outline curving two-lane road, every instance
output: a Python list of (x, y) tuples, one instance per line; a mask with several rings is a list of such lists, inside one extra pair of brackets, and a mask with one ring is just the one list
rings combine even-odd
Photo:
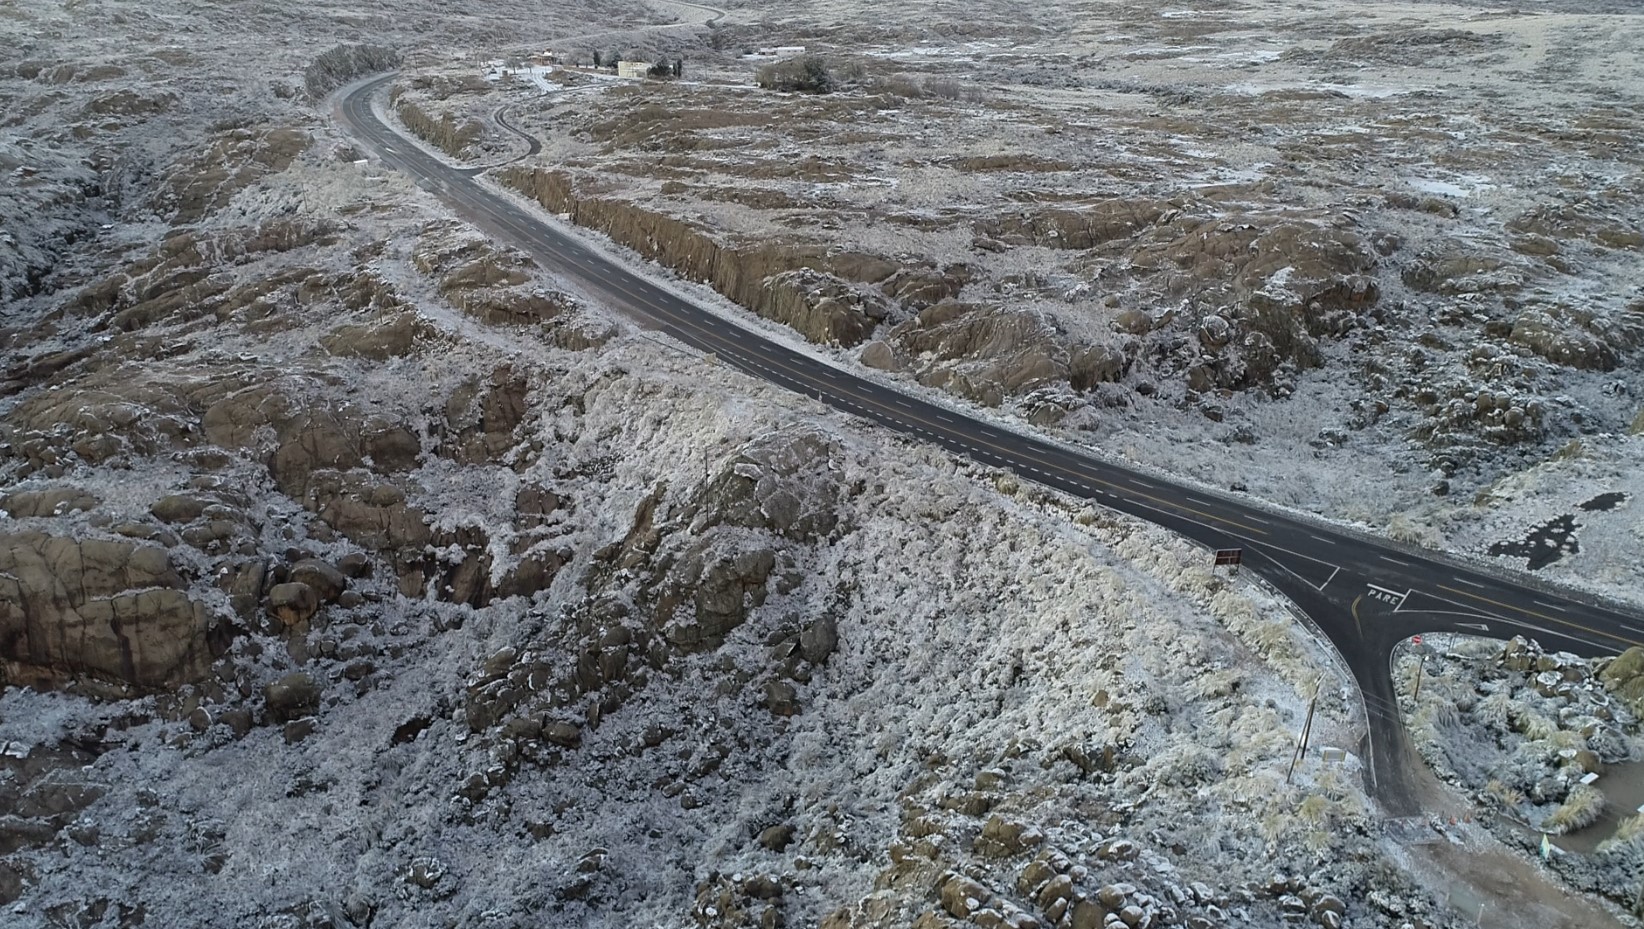
[(476, 226), (524, 251), (618, 309), (740, 370), (900, 432), (1049, 487), (1155, 523), (1212, 548), (1241, 548), (1245, 567), (1256, 571), (1295, 602), (1336, 645), (1364, 693), (1370, 729), (1363, 750), (1371, 790), (1392, 814), (1417, 813), (1412, 768), (1387, 667), (1393, 647), (1413, 634), (1447, 630), (1535, 638), (1545, 647), (1590, 655), (1614, 653), (1644, 642), (1644, 620), (1626, 608), (1475, 566), (1441, 553), (1426, 552), (1132, 468), (1051, 441), (1023, 435), (865, 378), (773, 341), (654, 283), (563, 232), (543, 215), (487, 188), (476, 179), (479, 169), (453, 167), (387, 126), (374, 110), (374, 97), (393, 74), (355, 84), (340, 93), (335, 113), (349, 132)]

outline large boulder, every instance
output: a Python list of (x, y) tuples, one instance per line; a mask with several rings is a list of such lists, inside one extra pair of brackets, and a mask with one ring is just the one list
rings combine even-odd
[(833, 442), (821, 431), (801, 427), (770, 433), (751, 442), (702, 492), (688, 511), (698, 533), (715, 524), (766, 530), (796, 541), (814, 541), (834, 535), (838, 527), (838, 509), (842, 490), (834, 461), (839, 453)]
[(1610, 692), (1625, 701), (1636, 716), (1644, 717), (1644, 647), (1634, 646), (1606, 665), (1599, 673), (1600, 680)]
[(310, 675), (302, 672), (294, 672), (264, 686), (265, 710), (270, 720), (280, 723), (288, 722), (312, 714), (318, 709), (321, 694), (320, 687)]
[(902, 370), (902, 364), (889, 344), (881, 340), (871, 340), (862, 348), (859, 359), (864, 366), (878, 370), (890, 371), (894, 372)]
[(0, 671), (7, 680), (59, 683), (66, 678), (85, 677), (144, 690), (164, 689), (201, 678), (227, 646), (228, 625), (187, 595), (186, 586), (161, 547), (125, 541), (67, 538), (36, 531), (0, 536)]
[(1123, 350), (1117, 347), (1094, 345), (1081, 348), (1073, 352), (1069, 373), (1069, 383), (1075, 390), (1088, 391), (1100, 383), (1118, 382), (1132, 363)]
[(78, 511), (88, 511), (94, 509), (100, 502), (96, 496), (77, 487), (62, 485), (33, 490), (22, 490), (0, 497), (0, 511), (15, 519), (34, 518), (52, 518)]
[(348, 587), (348, 579), (340, 570), (325, 562), (317, 559), (303, 559), (291, 567), (291, 580), (309, 587), (317, 596), (319, 600), (328, 603), (334, 603)]
[(320, 599), (313, 587), (301, 582), (290, 582), (276, 585), (269, 591), (269, 609), (273, 617), (285, 627), (297, 626), (308, 621), (319, 611)]

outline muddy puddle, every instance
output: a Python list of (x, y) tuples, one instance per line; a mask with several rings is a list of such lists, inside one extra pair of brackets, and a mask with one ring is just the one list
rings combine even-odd
[(1604, 791), (1606, 805), (1603, 817), (1593, 825), (1553, 839), (1554, 844), (1565, 851), (1592, 854), (1601, 843), (1614, 835), (1620, 822), (1638, 813), (1644, 802), (1644, 761), (1607, 766), (1597, 785)]

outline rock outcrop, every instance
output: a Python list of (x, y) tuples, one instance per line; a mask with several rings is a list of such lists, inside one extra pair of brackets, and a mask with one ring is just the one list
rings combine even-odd
[(913, 367), (920, 382), (990, 406), (998, 406), (1006, 396), (1023, 393), (1048, 382), (1066, 380), (1070, 374), (1067, 352), (1048, 325), (1034, 317), (1000, 308), (949, 300), (934, 304), (893, 330), (888, 340), (901, 351), (904, 366)]
[(258, 129), (231, 129), (222, 133), (197, 157), (176, 167), (154, 202), (154, 208), (178, 223), (195, 221), (225, 206), (235, 194), (266, 176), (283, 171), (309, 146), (311, 139), (307, 132), (290, 126)]
[(185, 584), (162, 547), (124, 541), (66, 538), (34, 530), (0, 536), (0, 656), (7, 679), (20, 682), (55, 682), (78, 675), (138, 690), (165, 688), (202, 677), (226, 647), (230, 631), (226, 623), (188, 595)]
[(395, 93), (395, 112), (404, 126), (420, 138), (430, 143), (449, 155), (460, 158), (467, 154), (470, 146), (484, 135), (484, 126), (475, 120), (458, 120), (450, 113), (443, 113), (437, 117), (430, 114), (413, 100), (401, 98)]
[(698, 533), (714, 526), (727, 525), (763, 530), (799, 542), (814, 542), (831, 537), (838, 530), (838, 498), (844, 491), (829, 463), (838, 450), (835, 441), (813, 429), (793, 428), (765, 436), (742, 449), (735, 459), (682, 510), (682, 517)]
[(1112, 199), (1077, 207), (1058, 208), (1002, 216), (982, 221), (975, 225), (976, 233), (1007, 245), (1035, 245), (1061, 249), (1085, 250), (1133, 237), (1167, 216), (1172, 210), (1171, 205), (1150, 199)]
[(1522, 310), (1512, 323), (1509, 339), (1553, 363), (1586, 370), (1610, 371), (1616, 368), (1622, 355), (1644, 343), (1644, 312), (1630, 310), (1611, 318), (1563, 304), (1553, 305), (1534, 305)]

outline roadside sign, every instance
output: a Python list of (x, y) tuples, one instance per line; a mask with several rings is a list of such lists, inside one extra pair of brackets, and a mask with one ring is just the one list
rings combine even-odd
[(1242, 562), (1242, 549), (1220, 549), (1215, 551), (1214, 562), (1214, 566), (1239, 566)]
[(1422, 638), (1420, 634), (1411, 636), (1411, 643), (1418, 646), (1422, 644)]

